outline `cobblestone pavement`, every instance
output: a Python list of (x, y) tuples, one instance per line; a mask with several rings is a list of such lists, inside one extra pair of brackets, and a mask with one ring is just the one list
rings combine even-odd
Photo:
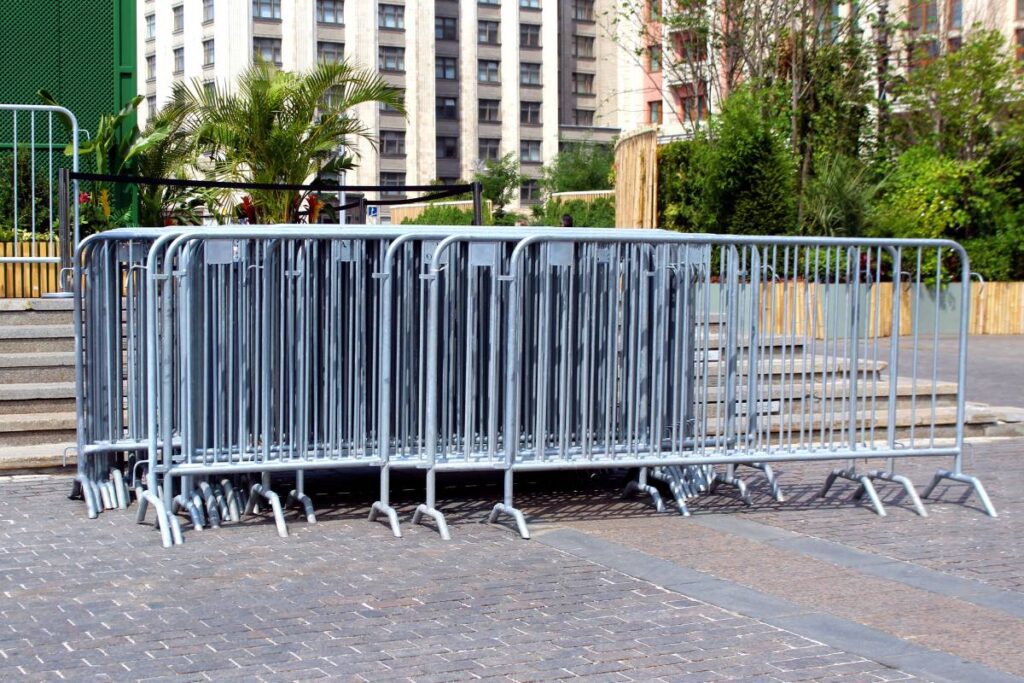
[[(994, 520), (983, 513), (965, 486), (940, 484), (931, 500), (925, 500), (928, 518), (917, 517), (905, 499), (901, 487), (881, 483), (879, 491), (889, 515), (878, 518), (866, 504), (849, 501), (855, 485), (839, 480), (827, 499), (817, 497), (830, 466), (824, 463), (779, 466), (786, 503), (774, 503), (757, 471), (739, 470), (753, 486), (754, 506), (747, 508), (730, 492), (693, 501), (691, 520), (637, 510), (642, 503), (617, 500), (609, 491), (591, 492), (591, 507), (565, 494), (558, 505), (542, 505), (533, 500), (526, 507), (547, 523), (564, 525), (730, 581), (887, 632), (907, 640), (1024, 677), (1024, 624), (1019, 611), (1003, 610), (1000, 599), (1024, 606), (1024, 508), (1016, 495), (1024, 486), (1024, 439), (976, 445), (965, 461), (965, 470), (982, 478), (1000, 515)], [(893, 558), (909, 571), (925, 568), (941, 572), (928, 588), (910, 585), (899, 579), (871, 574), (873, 558)], [(846, 550), (859, 551), (848, 563), (801, 552), (801, 541), (820, 539), (833, 546), (839, 559)], [(911, 476), (920, 491), (929, 480), (937, 464), (919, 461), (899, 465), (898, 470)], [(965, 597), (975, 590), (989, 593), (994, 599), (982, 606)], [(954, 587), (966, 595), (954, 597), (942, 583), (945, 576), (963, 580)], [(794, 532), (790, 540), (772, 530)], [(884, 464), (867, 462), (863, 470)]]
[(362, 502), (329, 506), (316, 526), (292, 521), (290, 539), (278, 539), (266, 519), (190, 534), (184, 546), (164, 551), (151, 527), (133, 524), (134, 511), (107, 513), (88, 521), (81, 503), (66, 500), (69, 478), (44, 476), (0, 479), (0, 680), (115, 680), (169, 678), (184, 680), (388, 680), (443, 681), (477, 679), (530, 681), (581, 677), (591, 681), (661, 680), (880, 681), (911, 678), (899, 671), (540, 544), (521, 541), (503, 528), (471, 523), (457, 525), (454, 542), (444, 543), (428, 528), (408, 528), (405, 539), (392, 539), (386, 527), (365, 522)]

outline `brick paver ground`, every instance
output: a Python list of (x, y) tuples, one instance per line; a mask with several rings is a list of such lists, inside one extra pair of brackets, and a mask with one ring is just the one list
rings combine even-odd
[(266, 520), (188, 534), (186, 545), (164, 551), (151, 527), (132, 524), (134, 512), (106, 512), (96, 520), (86, 520), (82, 503), (65, 500), (70, 481), (65, 476), (0, 479), (0, 680), (113, 680), (169, 678), (184, 680), (469, 680), (542, 680), (581, 677), (591, 681), (660, 680), (873, 681), (909, 679), (909, 675), (539, 544), (521, 541), (501, 527), (457, 523), (454, 542), (443, 544), (429, 528), (409, 528), (402, 540), (393, 539), (385, 527), (365, 522), (361, 496), (330, 500), (319, 524), (291, 523), (292, 537), (279, 540)]

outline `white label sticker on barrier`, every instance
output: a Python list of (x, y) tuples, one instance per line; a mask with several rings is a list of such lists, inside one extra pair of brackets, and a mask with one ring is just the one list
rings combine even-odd
[(222, 240), (209, 240), (205, 242), (205, 257), (206, 263), (210, 265), (229, 264), (237, 261), (239, 257), (237, 241), (228, 239)]
[(550, 267), (567, 267), (572, 265), (574, 252), (573, 245), (571, 242), (552, 242), (548, 244), (548, 262)]

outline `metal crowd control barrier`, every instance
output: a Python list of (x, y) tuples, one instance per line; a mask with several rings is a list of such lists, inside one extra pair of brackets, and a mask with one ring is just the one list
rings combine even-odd
[[(70, 267), (71, 251), (78, 242), (79, 211), (77, 202), (70, 201), (71, 196), (78, 197), (78, 181), (68, 184), (65, 176), (68, 171), (79, 171), (78, 124), (73, 113), (61, 106), (0, 104), (0, 147), (5, 157), (0, 169), (11, 180), (10, 214), (0, 216), (0, 228), (10, 230), (13, 253), (6, 255), (0, 254), (0, 263), (41, 264), (61, 264), (63, 271)], [(44, 246), (56, 241), (60, 243), (59, 255)], [(67, 145), (71, 148), (70, 160), (64, 151)]]
[[(306, 471), (360, 467), (380, 470), (381, 493), (369, 519), (386, 518), (397, 537), (402, 533), (389, 493), (391, 468), (419, 468), (426, 476), (426, 499), (413, 514), (413, 523), (432, 518), (443, 538), (450, 535), (436, 497), (436, 475), (455, 471), (504, 473), (504, 495), (489, 517), (511, 516), (523, 538), (529, 535), (525, 517), (513, 504), (515, 472), (591, 468), (636, 468), (639, 474), (626, 491), (648, 494), (661, 511), (663, 483), (683, 515), (689, 498), (728, 486), (751, 504), (744, 467), (766, 478), (771, 495), (782, 501), (774, 462), (839, 461), (822, 491), (847, 478), (885, 515), (875, 484), (890, 481), (903, 486), (920, 515), (926, 513), (910, 480), (894, 472), (897, 457), (950, 457), (954, 467), (938, 471), (925, 496), (944, 478), (970, 484), (989, 514), (996, 515), (979, 481), (962, 472), (965, 406), (962, 390), (951, 401), (938, 378), (939, 307), (961, 306), (957, 340), (960, 387), (965, 381), (968, 263), (960, 246), (947, 241), (767, 238), (583, 229), (529, 229), (272, 226), (162, 231), (118, 230), (84, 241), (76, 259), (76, 324), (80, 346), (80, 478), (91, 515), (129, 498), (125, 475), (135, 484), (141, 522), (152, 504), (166, 545), (181, 541), (180, 512), (198, 529), (236, 520), (262, 503), (272, 509), (279, 534), (286, 537), (285, 509), (294, 504), (311, 523), (316, 514), (304, 488)], [(284, 503), (273, 489), (273, 474), (295, 477)], [(859, 471), (857, 459), (888, 458), (884, 470)], [(909, 327), (900, 322), (906, 305), (912, 312)]]

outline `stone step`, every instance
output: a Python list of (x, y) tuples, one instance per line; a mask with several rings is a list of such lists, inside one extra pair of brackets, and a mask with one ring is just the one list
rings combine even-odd
[(70, 351), (65, 352), (19, 353), (0, 353), (0, 385), (34, 382), (73, 382), (75, 378), (75, 354)]
[(75, 408), (75, 382), (53, 382), (51, 383), (21, 383), (0, 385), (0, 416), (20, 414), (61, 413), (73, 412)]
[(63, 442), (50, 442), (31, 445), (9, 446), (0, 446), (0, 472), (7, 474), (19, 472), (66, 466), (69, 470), (75, 467), (76, 461), (75, 441), (65, 441)]
[(43, 325), (0, 325), (0, 354), (13, 353), (35, 353), (68, 352), (74, 351), (74, 339), (73, 326), (69, 324), (47, 324)]
[(45, 298), (23, 299), (0, 299), (0, 326), (30, 324), (28, 325), (47, 324), (72, 324), (73, 314), (73, 300), (69, 298)]
[(76, 437), (76, 416), (74, 412), (60, 412), (58, 413), (32, 413), (0, 415), (0, 446), (18, 446), (75, 441)]

